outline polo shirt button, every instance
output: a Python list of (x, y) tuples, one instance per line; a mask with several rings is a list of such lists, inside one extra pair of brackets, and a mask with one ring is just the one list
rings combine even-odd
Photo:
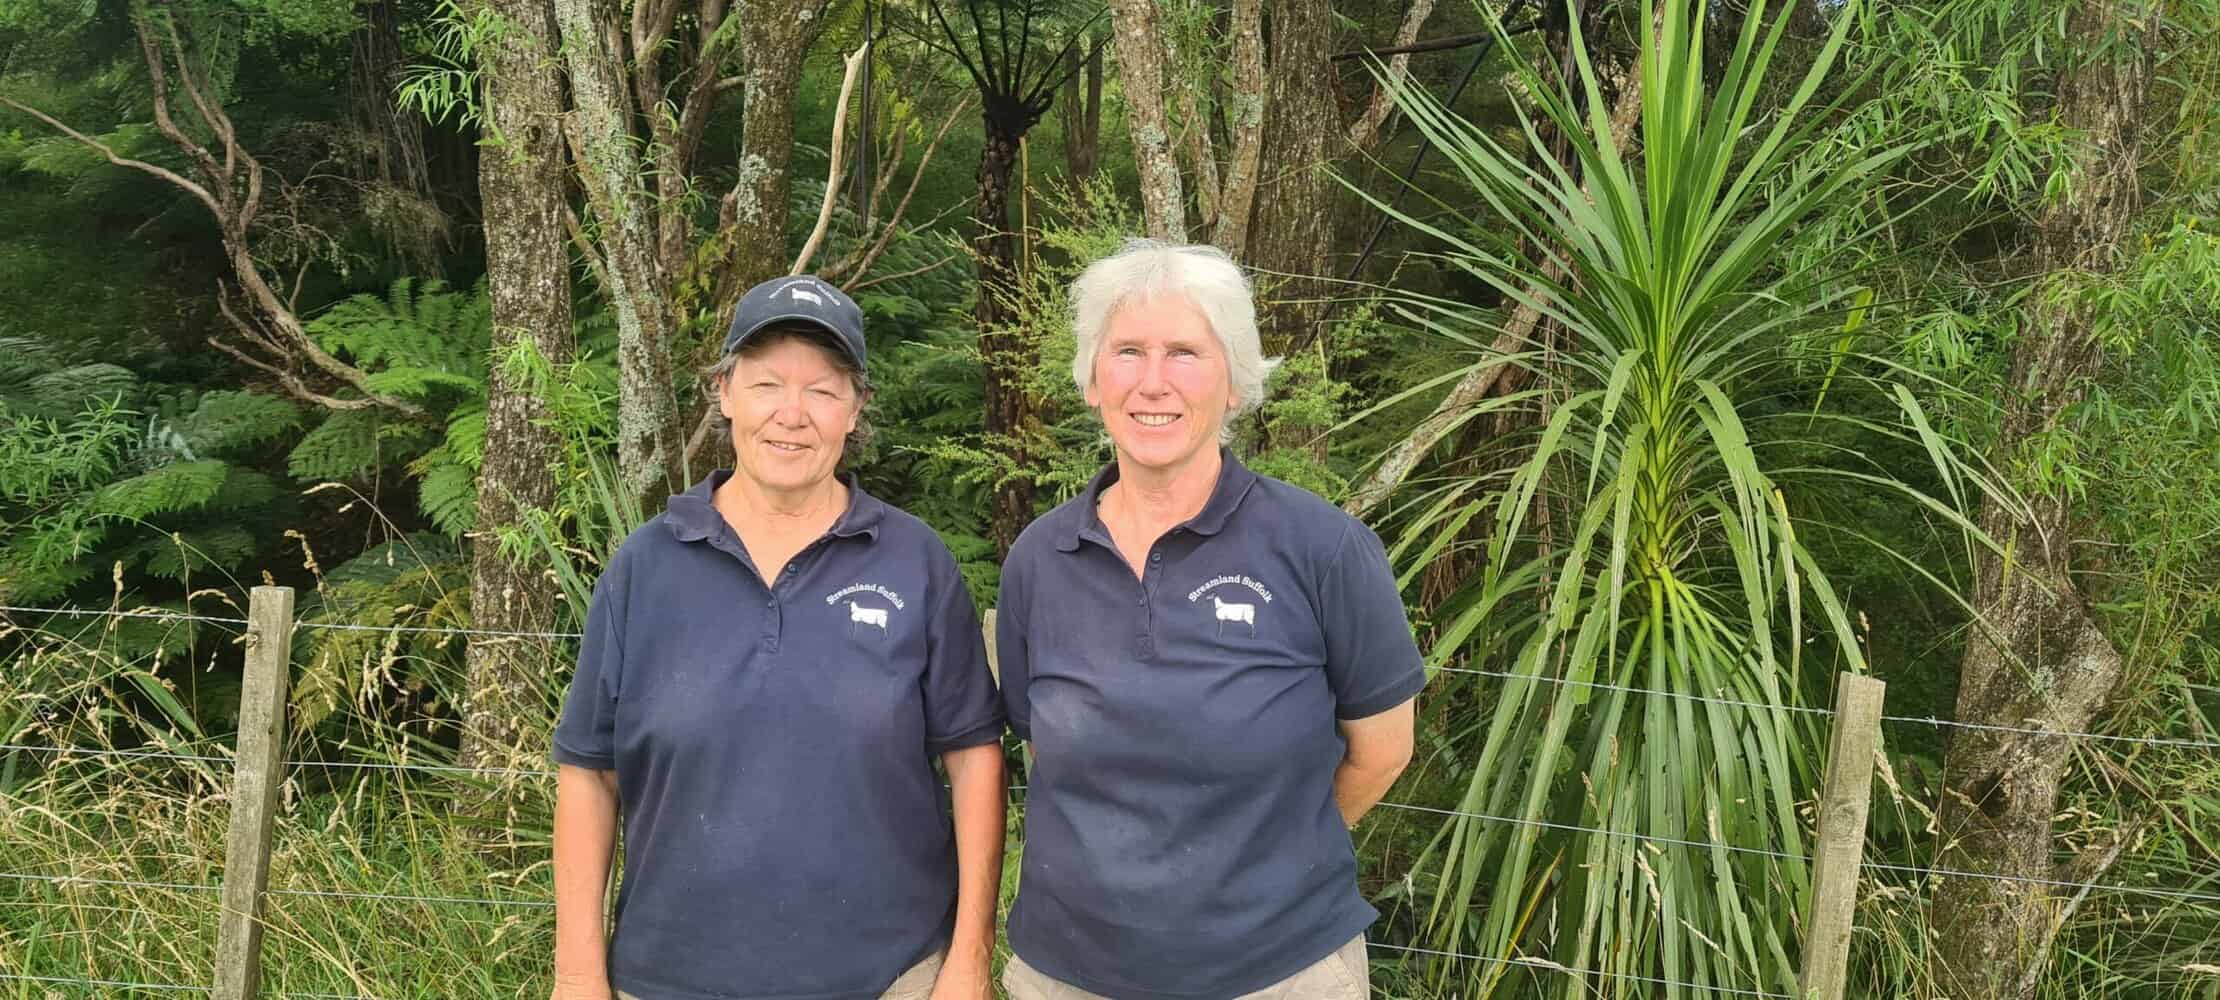
[(1161, 552), (1152, 552), (1151, 557), (1151, 562), (1161, 562)]

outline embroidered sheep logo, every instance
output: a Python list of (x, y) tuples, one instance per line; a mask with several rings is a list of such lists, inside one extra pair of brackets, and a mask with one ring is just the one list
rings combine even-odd
[(884, 635), (888, 627), (888, 617), (889, 613), (887, 609), (863, 607), (851, 600), (846, 602), (850, 612), (851, 636), (855, 635), (855, 628), (859, 624), (877, 627)]
[(793, 299), (799, 301), (806, 301), (814, 305), (822, 306), (824, 302), (821, 296), (803, 287), (793, 287), (788, 290), (788, 295)]
[(1214, 606), (1218, 632), (1222, 636), (1225, 622), (1236, 622), (1248, 625), (1251, 636), (1255, 635), (1255, 605), (1250, 603), (1226, 603), (1215, 595), (1211, 595)]

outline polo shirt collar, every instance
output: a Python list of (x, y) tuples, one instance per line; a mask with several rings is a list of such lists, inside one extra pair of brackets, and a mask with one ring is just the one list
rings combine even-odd
[[(1221, 469), (1210, 498), (1199, 513), (1179, 526), (1198, 535), (1210, 536), (1220, 532), (1231, 513), (1237, 508), (1259, 477), (1237, 459), (1229, 448), (1220, 446)], [(1118, 464), (1114, 460), (1095, 475), (1082, 494), (1074, 516), (1057, 537), (1057, 549), (1067, 552), (1077, 551), (1086, 532), (1101, 528), (1097, 509), (1102, 491), (1119, 479)]]
[[(675, 538), (682, 542), (694, 542), (713, 538), (726, 528), (722, 516), (714, 507), (713, 493), (733, 475), (731, 469), (714, 471), (690, 489), (672, 497), (666, 509), (666, 521)], [(844, 538), (861, 536), (875, 541), (879, 525), (885, 514), (885, 504), (862, 489), (856, 476), (851, 472), (840, 477), (849, 490), (847, 507), (828, 532), (831, 536)]]

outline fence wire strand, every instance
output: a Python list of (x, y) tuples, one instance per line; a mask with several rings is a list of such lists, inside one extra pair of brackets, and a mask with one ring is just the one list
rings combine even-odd
[[(211, 987), (198, 985), (138, 982), (76, 977), (54, 977), (0, 972), (0, 981), (18, 981), (64, 985), (91, 986), (158, 991), (210, 993)], [(306, 992), (277, 992), (269, 995), (304, 1000), (379, 1000), (379, 998), (354, 994), (341, 994)]]
[(553, 901), (524, 899), (424, 896), (304, 889), (268, 889), (265, 894), (275, 896), (348, 899), (427, 904), (491, 906), (507, 906), (531, 908), (554, 908)]
[(2220, 741), (2188, 739), (2132, 736), (1963, 722), (1932, 717), (1916, 717), (1883, 715), (1882, 721), (1979, 731), (2002, 732), (2043, 737), (2059, 737), (2189, 749), (2220, 750)]
[(250, 623), (245, 619), (207, 616), (188, 613), (154, 610), (129, 611), (106, 609), (67, 608), (61, 609), (0, 605), (0, 612), (77, 617), (100, 617), (202, 622), (245, 626)]
[(1704, 985), (1682, 981), (1643, 976), (1630, 973), (1616, 973), (1565, 966), (1545, 959), (1525, 959), (1475, 955), (1404, 945), (1368, 942), (1367, 948), (1390, 950), (1468, 961), (1474, 961), (1536, 971), (1581, 976), (1598, 976), (1614, 981), (1630, 981), (1656, 985), (1677, 986), (1715, 994), (1793, 1000), (1791, 995), (1758, 990)]
[(445, 634), (507, 638), (556, 639), (582, 639), (584, 634), (573, 632), (533, 632), (490, 630), (437, 626), (377, 625), (304, 621), (295, 621), (295, 628), (322, 631), (349, 631), (418, 634)]
[(2220, 893), (2214, 893), (2136, 886), (2114, 883), (2078, 882), (2023, 876), (1968, 871), (1956, 869), (1908, 866), (1879, 862), (1863, 862), (1861, 868), (1930, 877), (1952, 877), (2044, 885), (2049, 887), (2148, 895), (2193, 902), (2220, 903)]
[(191, 762), (232, 763), (232, 757), (198, 755), (159, 751), (122, 750), (51, 746), (0, 744), (0, 752), (16, 751), (49, 754), (68, 757), (92, 757), (126, 759), (155, 759)]
[(1402, 803), (1383, 801), (1377, 807), (1480, 820), (1526, 827), (1596, 834), (1639, 841), (1659, 843), (1798, 861), (1809, 861), (1806, 857), (1766, 849), (1743, 847), (1716, 842), (1691, 840), (1537, 820), (1532, 820)]
[(1652, 695), (1707, 704), (1828, 716), (1834, 714), (1830, 709), (1802, 706), (1775, 705), (1682, 692), (1667, 691), (1599, 682), (1475, 669), (1442, 666), (1434, 668), (1434, 672), (1479, 676), (1510, 680), (1521, 680), (1588, 689)]
[(113, 887), (192, 891), (220, 891), (221, 883), (205, 884), (173, 883), (99, 878), (87, 876), (0, 872), (0, 880), (39, 882), (57, 884), (66, 888), (76, 885), (92, 885)]
[(211, 991), (211, 987), (191, 985), (160, 983), (152, 983), (86, 978), (65, 978), (0, 972), (0, 980), (65, 985), (74, 985), (171, 992), (188, 992), (207, 993)]

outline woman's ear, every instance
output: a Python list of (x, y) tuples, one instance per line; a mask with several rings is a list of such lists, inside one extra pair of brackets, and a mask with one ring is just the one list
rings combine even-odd
[(734, 419), (729, 396), (726, 391), (734, 374), (731, 370), (712, 375), (712, 388), (717, 401), (720, 414), (728, 421)]

